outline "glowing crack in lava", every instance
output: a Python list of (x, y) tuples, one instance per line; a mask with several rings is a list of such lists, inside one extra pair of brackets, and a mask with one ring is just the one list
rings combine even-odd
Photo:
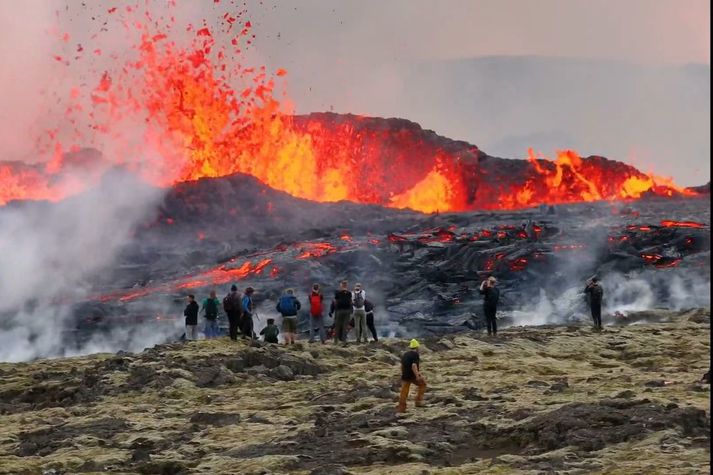
[[(392, 128), (380, 126), (372, 119), (354, 116), (315, 115), (304, 118), (291, 115), (289, 100), (275, 98), (275, 81), (288, 73), (282, 68), (271, 74), (264, 68), (245, 65), (245, 49), (252, 47), (255, 37), (245, 11), (220, 13), (217, 27), (204, 20), (199, 26), (179, 24), (171, 14), (172, 2), (158, 14), (152, 13), (148, 3), (109, 8), (104, 19), (124, 31), (131, 44), (130, 54), (108, 53), (99, 48), (79, 45), (74, 52), (53, 57), (60, 66), (79, 62), (95, 83), (82, 82), (70, 88), (64, 99), (66, 123), (74, 127), (70, 134), (51, 129), (44, 139), (44, 153), (52, 155), (44, 167), (0, 163), (0, 205), (17, 198), (58, 200), (92, 186), (106, 169), (119, 164), (149, 182), (163, 187), (186, 181), (242, 173), (252, 175), (267, 185), (300, 198), (324, 202), (344, 200), (428, 212), (479, 209), (512, 209), (547, 204), (638, 198), (647, 193), (665, 196), (692, 194), (667, 179), (641, 173), (632, 167), (596, 157), (581, 158), (573, 151), (560, 151), (555, 161), (543, 160), (530, 150), (529, 159), (516, 174), (501, 171), (481, 159), (488, 157), (472, 145), (456, 150), (425, 139), (426, 132), (399, 122)], [(110, 146), (91, 174), (79, 174), (68, 162), (67, 153), (91, 145), (103, 150)], [(107, 70), (95, 70), (91, 56), (109, 55), (113, 66)], [(71, 47), (68, 34), (57, 35), (59, 48)], [(218, 1), (211, 8), (224, 8)]]

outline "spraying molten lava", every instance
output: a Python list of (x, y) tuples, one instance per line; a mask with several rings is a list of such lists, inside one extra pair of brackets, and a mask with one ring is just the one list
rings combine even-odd
[[(250, 174), (269, 186), (300, 198), (324, 202), (343, 200), (430, 212), (481, 209), (512, 209), (547, 204), (640, 198), (645, 193), (666, 196), (694, 194), (670, 181), (600, 157), (581, 158), (574, 151), (560, 151), (553, 162), (531, 152), (515, 173), (504, 170), (503, 161), (489, 157), (472, 145), (446, 140), (409, 122), (325, 114), (292, 116), (288, 99), (277, 100), (274, 82), (288, 73), (283, 68), (270, 73), (263, 67), (256, 68), (244, 64), (244, 50), (252, 45), (255, 37), (245, 11), (221, 13), (219, 27), (179, 25), (170, 14), (154, 15), (148, 7), (138, 4), (107, 10), (108, 20), (121, 26), (132, 43), (131, 55), (114, 57), (119, 61), (111, 70), (93, 71), (95, 84), (73, 86), (64, 97), (66, 120), (74, 126), (71, 135), (49, 130), (44, 146), (52, 156), (43, 167), (10, 162), (0, 163), (0, 204), (19, 199), (58, 200), (93, 186), (104, 171), (118, 165), (136, 173), (151, 184), (166, 187), (181, 182), (240, 173)], [(111, 150), (90, 166), (92, 173), (78, 173), (67, 157), (88, 145)], [(74, 60), (87, 61), (88, 51), (101, 56), (102, 50), (79, 46)], [(57, 62), (69, 65), (68, 55), (57, 55)]]

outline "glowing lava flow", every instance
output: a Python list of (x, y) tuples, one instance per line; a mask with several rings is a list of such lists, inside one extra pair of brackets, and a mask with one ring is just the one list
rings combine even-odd
[[(541, 160), (531, 150), (519, 173), (491, 177), (497, 171), (480, 163), (484, 154), (472, 146), (460, 144), (455, 148), (406, 121), (389, 121), (353, 116), (324, 115), (302, 119), (291, 115), (288, 101), (275, 99), (275, 80), (288, 74), (283, 68), (270, 73), (263, 67), (255, 68), (243, 64), (244, 52), (255, 41), (251, 22), (244, 18), (246, 12), (223, 12), (217, 27), (204, 20), (201, 25), (179, 25), (171, 14), (172, 2), (159, 14), (153, 14), (147, 3), (108, 9), (108, 18), (134, 45), (129, 55), (112, 53), (113, 69), (92, 71), (92, 63), (86, 64), (88, 51), (103, 56), (101, 48), (83, 47), (55, 58), (61, 66), (84, 61), (88, 74), (96, 78), (93, 86), (82, 83), (71, 87), (63, 101), (67, 123), (75, 127), (67, 138), (55, 130), (48, 131), (45, 150), (52, 158), (43, 166), (27, 166), (11, 162), (0, 163), (0, 205), (14, 199), (60, 199), (95, 184), (103, 171), (119, 164), (158, 186), (237, 173), (250, 174), (267, 185), (297, 197), (323, 202), (344, 200), (428, 212), (480, 209), (511, 209), (546, 204), (638, 198), (646, 193), (665, 196), (692, 194), (667, 179), (641, 173), (634, 168), (597, 157), (581, 158), (573, 151), (560, 151), (555, 161)], [(100, 148), (109, 143), (111, 147), (88, 175), (75, 173), (64, 152), (91, 145)], [(58, 35), (60, 47), (68, 47), (67, 35)]]

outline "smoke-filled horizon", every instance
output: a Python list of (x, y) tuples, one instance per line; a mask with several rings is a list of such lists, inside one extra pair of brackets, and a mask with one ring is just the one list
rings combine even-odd
[[(551, 157), (557, 149), (575, 148), (582, 155), (601, 155), (632, 164), (644, 171), (672, 177), (682, 186), (695, 186), (710, 181), (710, 116), (709, 3), (701, 1), (572, 2), (553, 0), (533, 4), (518, 2), (449, 2), (447, 9), (430, 0), (379, 2), (327, 2), (314, 0), (293, 4), (248, 1), (247, 8), (256, 38), (245, 54), (255, 65), (267, 65), (269, 70), (287, 68), (286, 92), (297, 114), (329, 110), (412, 120), (449, 138), (469, 141), (489, 154), (509, 158), (524, 158), (529, 146)], [(39, 91), (69, 80), (58, 77), (54, 56), (62, 46), (57, 36), (46, 33), (58, 28), (71, 34), (70, 47), (76, 42), (89, 51), (98, 43), (117, 42), (120, 34), (109, 25), (99, 39), (90, 40), (88, 32), (101, 27), (109, 9), (130, 6), (130, 1), (95, 1), (81, 9), (78, 2), (33, 1), (0, 4), (0, 52), (5, 60), (0, 83), (6, 93), (0, 100), (0, 142), (3, 146), (2, 160), (38, 161), (33, 145), (42, 130), (54, 126), (62, 117), (49, 117), (47, 100)], [(226, 0), (216, 3), (212, 1), (180, 3), (171, 11), (183, 22), (198, 25), (238, 6)], [(85, 76), (81, 79), (94, 85), (99, 79)], [(155, 1), (154, 10), (160, 12), (163, 1)]]

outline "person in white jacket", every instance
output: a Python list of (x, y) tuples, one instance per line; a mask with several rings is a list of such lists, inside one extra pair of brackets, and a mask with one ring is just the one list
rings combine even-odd
[(354, 288), (352, 295), (354, 324), (356, 332), (356, 339), (357, 343), (361, 342), (363, 337), (364, 344), (368, 341), (367, 337), (366, 314), (365, 306), (366, 296), (361, 284), (357, 283)]

